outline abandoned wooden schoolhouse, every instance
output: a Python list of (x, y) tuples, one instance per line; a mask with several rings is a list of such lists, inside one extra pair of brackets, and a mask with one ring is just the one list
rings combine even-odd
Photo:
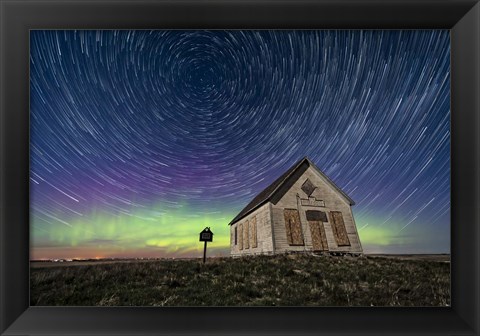
[(257, 254), (274, 254), (292, 252), (313, 252), (335, 254), (345, 254), (358, 255), (363, 253), (351, 208), (355, 203), (350, 197), (337, 186), (313, 163), (307, 158), (303, 158), (260, 193), (229, 223), (231, 235), (231, 256), (237, 256)]

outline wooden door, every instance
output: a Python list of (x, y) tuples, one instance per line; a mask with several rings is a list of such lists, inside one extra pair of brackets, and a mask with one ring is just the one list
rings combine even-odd
[(323, 222), (319, 221), (315, 221), (309, 220), (311, 221), (308, 221), (312, 238), (312, 243), (314, 252), (315, 251), (328, 251), (328, 246), (325, 231)]

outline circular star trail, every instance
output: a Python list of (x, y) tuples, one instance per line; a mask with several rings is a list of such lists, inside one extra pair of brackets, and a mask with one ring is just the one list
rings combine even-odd
[(197, 232), (208, 225), (216, 232), (216, 248), (220, 254), (228, 251), (229, 231), (227, 224), (252, 198), (302, 157), (307, 156), (348, 194), (355, 200), (354, 214), (365, 252), (449, 252), (450, 178), (450, 45), (448, 31), (232, 31), (94, 31), (31, 31), (30, 67), (31, 89), (31, 202), (32, 251), (36, 257), (146, 256), (187, 255), (198, 251)]

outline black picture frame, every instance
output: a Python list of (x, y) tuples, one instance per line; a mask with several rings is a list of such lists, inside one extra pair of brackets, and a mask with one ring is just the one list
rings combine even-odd
[[(174, 1), (158, 0), (0, 0), (1, 43), (0, 48), (0, 125), (1, 129), (0, 234), (0, 335), (111, 335), (115, 334), (150, 335), (178, 334), (187, 335), (295, 335), (318, 334), (347, 335), (357, 334), (400, 335), (479, 335), (479, 181), (480, 5), (477, 0), (258, 0), (178, 0)], [(415, 29), (451, 29), (451, 206), (452, 306), (448, 308), (317, 308), (294, 307), (276, 308), (213, 307), (199, 308), (173, 307), (168, 308), (29, 307), (29, 61), (29, 29), (70, 29), (82, 29)]]

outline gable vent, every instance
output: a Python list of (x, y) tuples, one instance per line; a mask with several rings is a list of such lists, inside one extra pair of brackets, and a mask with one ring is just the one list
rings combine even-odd
[(307, 179), (303, 184), (301, 188), (307, 195), (308, 196), (310, 196), (316, 188), (316, 186), (309, 180), (311, 179)]

